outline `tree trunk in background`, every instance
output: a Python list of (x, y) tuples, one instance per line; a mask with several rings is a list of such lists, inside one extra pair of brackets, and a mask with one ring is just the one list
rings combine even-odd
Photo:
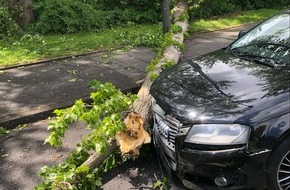
[(8, 8), (10, 13), (15, 21), (20, 25), (22, 26), (33, 21), (34, 21), (34, 15), (32, 7), (32, 0), (9, 0), (7, 3)]
[(170, 15), (169, 0), (161, 0), (162, 2), (162, 17), (163, 29), (163, 33), (169, 32), (171, 22), (170, 21)]
[(19, 0), (20, 2), (20, 6), (22, 5), (23, 10), (23, 14), (21, 18), (21, 25), (26, 25), (24, 24), (31, 23), (34, 19), (34, 15), (32, 7), (32, 0)]

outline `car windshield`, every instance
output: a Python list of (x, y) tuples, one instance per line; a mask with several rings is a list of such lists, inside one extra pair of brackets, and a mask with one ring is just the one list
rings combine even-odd
[(290, 42), (290, 15), (289, 10), (288, 12), (282, 13), (272, 17), (259, 25), (241, 37), (232, 44), (229, 47), (235, 55), (239, 56), (240, 58), (253, 59), (257, 61), (269, 64), (273, 66), (289, 66), (290, 64), (289, 52)]

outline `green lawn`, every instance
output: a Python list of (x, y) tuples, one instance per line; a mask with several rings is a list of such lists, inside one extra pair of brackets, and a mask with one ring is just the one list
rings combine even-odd
[[(121, 27), (112, 29), (108, 29), (93, 33), (84, 33), (61, 35), (50, 35), (28, 34), (21, 37), (12, 39), (5, 41), (0, 41), (0, 67), (4, 67), (19, 64), (27, 63), (45, 59), (54, 58), (62, 56), (73, 55), (93, 51), (114, 49), (118, 47), (130, 47), (139, 46), (158, 47), (162, 39), (162, 31), (161, 24), (157, 25), (144, 25), (125, 27)], [(262, 9), (255, 11), (247, 11), (221, 17), (215, 19), (194, 21), (190, 22), (189, 32), (198, 32), (207, 31), (230, 27), (251, 22), (258, 22), (280, 11), (276, 9)]]
[(161, 25), (140, 25), (142, 26), (123, 27), (112, 29), (108, 29), (94, 33), (82, 33), (62, 35), (51, 35), (27, 34), (19, 38), (11, 39), (7, 41), (0, 41), (0, 67), (2, 67), (32, 62), (44, 59), (54, 58), (62, 56), (71, 55), (100, 50), (109, 50), (118, 47), (142, 46), (157, 47), (162, 39), (162, 30)]
[(265, 19), (281, 11), (282, 10), (274, 9), (262, 9), (258, 10), (250, 11), (245, 11), (233, 14), (231, 14), (219, 17), (215, 19), (206, 20), (200, 19), (202, 20), (194, 21), (190, 22), (189, 27), (189, 31), (192, 32), (201, 32), (210, 31), (214, 30), (227, 28), (239, 25), (253, 22), (257, 22)]

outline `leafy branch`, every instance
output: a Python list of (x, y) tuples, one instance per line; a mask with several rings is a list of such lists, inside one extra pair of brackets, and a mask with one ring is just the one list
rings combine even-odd
[[(58, 147), (62, 145), (61, 138), (64, 137), (65, 131), (69, 128), (69, 124), (73, 123), (77, 121), (84, 121), (87, 125), (88, 129), (95, 129), (99, 127), (107, 131), (106, 134), (110, 132), (110, 128), (107, 127), (111, 121), (115, 123), (120, 120), (120, 116), (123, 111), (127, 110), (137, 96), (131, 94), (125, 95), (121, 91), (116, 89), (111, 83), (107, 83), (103, 84), (95, 80), (89, 83), (91, 89), (96, 91), (91, 94), (91, 98), (93, 102), (90, 106), (86, 105), (82, 100), (77, 100), (74, 105), (68, 108), (59, 110), (60, 109), (56, 109), (53, 113), (57, 116), (51, 119), (48, 125), (48, 129), (51, 131), (48, 137), (45, 141), (45, 143), (48, 143), (52, 146)], [(116, 133), (116, 131), (113, 127), (113, 132), (110, 137)], [(118, 125), (116, 125), (118, 129), (123, 129)], [(111, 122), (111, 128), (113, 124)]]
[(82, 164), (90, 156), (89, 152), (93, 150), (101, 154), (106, 152), (111, 140), (117, 132), (124, 129), (124, 124), (121, 117), (122, 113), (129, 108), (129, 107), (137, 96), (130, 94), (124, 94), (119, 90), (116, 89), (112, 84), (108, 83), (103, 84), (98, 81), (92, 81), (90, 84), (91, 89), (95, 90), (95, 92), (91, 93), (92, 104), (89, 106), (85, 104), (82, 100), (77, 100), (73, 106), (62, 110), (55, 110), (56, 117), (52, 118), (49, 123), (49, 130), (51, 131), (45, 142), (53, 146), (59, 147), (62, 143), (61, 139), (64, 135), (66, 130), (69, 128), (69, 124), (78, 121), (86, 122), (88, 129), (92, 131), (87, 137), (83, 138), (81, 142), (77, 144), (76, 150), (70, 154), (66, 160), (57, 166), (50, 167), (46, 166), (42, 168), (41, 175), (43, 182), (38, 186), (34, 188), (38, 190), (47, 189), (91, 189), (102, 184), (101, 183), (99, 175), (102, 171), (106, 171), (111, 167), (115, 166), (114, 155), (112, 155), (106, 159), (100, 167), (90, 171), (88, 166)]

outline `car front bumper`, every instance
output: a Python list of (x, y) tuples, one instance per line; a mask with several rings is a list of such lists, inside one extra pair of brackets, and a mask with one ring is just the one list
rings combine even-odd
[[(186, 187), (186, 188), (198, 190), (199, 189), (204, 189), (208, 190), (213, 189), (252, 189), (250, 188), (259, 189), (266, 189), (266, 169), (267, 161), (270, 151), (263, 151), (253, 154), (249, 154), (246, 146), (224, 149), (213, 149), (207, 148), (204, 149), (184, 142), (185, 137), (188, 129), (180, 129), (175, 138), (175, 144), (169, 143), (162, 133), (157, 127), (157, 123), (155, 122), (153, 132), (154, 143), (163, 164), (168, 172), (174, 171)], [(217, 185), (216, 180), (226, 180), (228, 184), (223, 187)]]

